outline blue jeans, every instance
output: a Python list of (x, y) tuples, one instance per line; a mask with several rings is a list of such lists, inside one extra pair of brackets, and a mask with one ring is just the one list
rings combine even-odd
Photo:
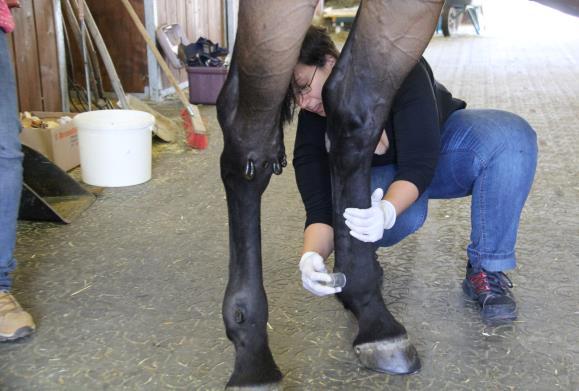
[(20, 126), (16, 94), (16, 86), (9, 55), (6, 34), (0, 28), (0, 290), (9, 290), (11, 286), (11, 279), (9, 273), (15, 268), (16, 262), (13, 256), (16, 238), (16, 228), (22, 184), (22, 162), (23, 156), (19, 139)]
[[(537, 145), (535, 132), (525, 120), (511, 113), (495, 110), (469, 110), (458, 110), (448, 118), (441, 131), (442, 143), (441, 152), (433, 180), (427, 189), (414, 204), (400, 215), (392, 229), (384, 231), (384, 237), (375, 244), (381, 247), (392, 246), (419, 229), (426, 219), (429, 199), (447, 199), (471, 196), (471, 234), (467, 252), (468, 260), (474, 268), (483, 268), (489, 271), (503, 271), (516, 267), (515, 246), (521, 212), (533, 182), (537, 159)], [(372, 168), (372, 191), (379, 187), (387, 190), (397, 172), (396, 164)]]

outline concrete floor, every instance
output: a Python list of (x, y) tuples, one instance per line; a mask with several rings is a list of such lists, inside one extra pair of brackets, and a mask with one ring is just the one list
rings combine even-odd
[[(356, 331), (355, 323), (334, 298), (315, 298), (301, 288), (298, 265), (304, 214), (290, 165), (281, 177), (274, 177), (263, 201), (263, 250), (265, 285), (270, 300), (270, 346), (285, 376), (284, 385), (287, 390), (579, 390), (579, 223), (579, 129), (579, 41), (565, 38), (523, 40), (468, 35), (449, 39), (435, 38), (426, 54), (440, 80), (472, 107), (499, 108), (516, 112), (529, 120), (539, 133), (540, 159), (536, 181), (522, 218), (517, 251), (520, 266), (511, 275), (520, 307), (519, 319), (514, 325), (493, 328), (481, 325), (476, 307), (463, 299), (461, 290), (469, 228), (469, 199), (431, 202), (429, 220), (419, 232), (393, 248), (380, 251), (380, 261), (385, 270), (384, 297), (395, 316), (405, 324), (421, 356), (424, 370), (411, 377), (394, 377), (362, 370), (350, 346)], [(0, 390), (37, 390), (168, 389), (203, 390), (223, 388), (232, 370), (234, 349), (225, 336), (220, 310), (227, 276), (228, 250), (227, 218), (218, 162), (222, 142), (213, 107), (201, 108), (211, 133), (209, 149), (202, 152), (190, 151), (182, 144), (155, 144), (152, 181), (139, 186), (104, 190), (92, 207), (70, 225), (24, 222), (19, 225), (17, 255), (20, 262), (15, 276), (15, 294), (38, 322), (37, 334), (20, 342), (0, 344)], [(295, 129), (286, 130), (287, 147), (292, 152)], [(177, 101), (159, 108), (176, 116)]]

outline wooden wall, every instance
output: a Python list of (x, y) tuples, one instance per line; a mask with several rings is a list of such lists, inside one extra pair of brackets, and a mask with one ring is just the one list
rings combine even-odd
[[(225, 38), (223, 1), (219, 0), (156, 0), (157, 14), (157, 26), (176, 23), (181, 25), (186, 35), (191, 42), (195, 42), (198, 38), (202, 36), (211, 40), (223, 46)], [(178, 81), (187, 81), (187, 72), (184, 69), (180, 71), (172, 70)], [(169, 84), (164, 75), (163, 78), (163, 86), (168, 88)]]
[[(124, 89), (126, 93), (133, 92), (142, 93), (148, 84), (147, 54), (147, 46), (124, 6), (120, 1), (86, 0), (112, 59)], [(131, 4), (144, 25), (144, 0), (130, 0)], [(104, 87), (106, 91), (113, 91), (104, 66), (101, 62), (101, 70), (104, 81)]]
[[(54, 17), (53, 0), (23, 0), (21, 9), (14, 9), (13, 13), (17, 26), (16, 31), (8, 36), (12, 46), (12, 56), (17, 82), (20, 111), (61, 111), (62, 105)], [(126, 92), (142, 93), (149, 84), (147, 62), (147, 47), (120, 1), (86, 0), (89, 6), (110, 53), (124, 88)], [(223, 44), (225, 35), (223, 17), (222, 0), (156, 0), (157, 25), (168, 23), (179, 23), (185, 28), (187, 36), (194, 42), (200, 35)], [(144, 0), (130, 0), (138, 15), (144, 20)], [(187, 81), (187, 75), (185, 71), (174, 71), (179, 81)], [(112, 91), (103, 65), (102, 68), (106, 91)], [(74, 46), (72, 55), (78, 58), (78, 52)], [(170, 86), (163, 76), (163, 87)], [(71, 36), (71, 45), (77, 44)], [(82, 75), (76, 74), (80, 81)]]
[[(147, 47), (145, 42), (134, 25), (127, 12), (119, 1), (86, 0), (110, 53), (126, 93), (131, 92), (142, 93), (149, 84), (147, 64)], [(224, 34), (222, 0), (156, 0), (155, 4), (157, 17), (156, 25), (179, 23), (183, 28), (190, 40), (194, 41), (200, 36), (204, 36), (216, 42), (222, 43)], [(144, 0), (129, 0), (142, 21), (145, 25)], [(187, 81), (187, 75), (185, 70), (178, 71), (174, 70), (174, 74), (179, 82)], [(107, 77), (103, 75), (105, 82), (105, 90), (112, 91), (111, 87)], [(163, 75), (163, 88), (169, 87), (169, 83)]]
[(19, 107), (21, 111), (61, 111), (62, 105), (60, 90), (60, 81), (58, 69), (58, 58), (57, 54), (53, 4), (53, 0), (26, 0), (21, 2), (23, 8), (13, 9), (13, 14), (16, 24), (16, 30), (8, 36), (12, 44), (12, 52), (17, 84), (19, 100)]

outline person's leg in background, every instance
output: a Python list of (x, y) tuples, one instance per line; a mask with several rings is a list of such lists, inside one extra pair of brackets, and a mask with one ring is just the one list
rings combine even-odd
[(466, 278), (463, 283), (463, 290), (471, 298), (479, 302), (483, 321), (490, 324), (506, 323), (516, 319), (517, 313), (516, 303), (509, 289), (513, 286), (503, 272), (516, 267), (515, 246), (521, 213), (533, 182), (537, 160), (536, 133), (525, 120), (511, 113), (494, 110), (459, 110), (451, 115), (444, 125), (442, 131), (442, 149), (435, 176), (428, 190), (430, 198), (456, 198), (472, 194), (471, 213), (471, 242), (467, 248), (468, 261)]
[(13, 256), (16, 238), (16, 228), (22, 184), (22, 162), (23, 156), (19, 139), (20, 122), (18, 117), (15, 82), (11, 64), (6, 34), (0, 28), (0, 341), (14, 340), (30, 334), (35, 328), (34, 322), (29, 314), (23, 310), (10, 292), (12, 285), (10, 274), (15, 267), (16, 262)]

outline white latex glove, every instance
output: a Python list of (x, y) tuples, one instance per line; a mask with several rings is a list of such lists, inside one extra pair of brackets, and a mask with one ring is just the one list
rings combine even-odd
[(325, 266), (323, 258), (316, 252), (307, 252), (302, 255), (299, 265), (299, 268), (302, 274), (302, 282), (305, 289), (318, 296), (323, 296), (338, 293), (342, 291), (342, 288), (335, 288), (323, 285), (321, 282), (330, 282), (331, 278)]
[(371, 207), (367, 209), (347, 208), (344, 214), (346, 225), (351, 229), (350, 234), (361, 241), (366, 242), (375, 242), (379, 240), (383, 237), (384, 230), (392, 228), (396, 220), (396, 212), (394, 206), (388, 201), (383, 199), (383, 190), (380, 187), (373, 192), (371, 199)]

